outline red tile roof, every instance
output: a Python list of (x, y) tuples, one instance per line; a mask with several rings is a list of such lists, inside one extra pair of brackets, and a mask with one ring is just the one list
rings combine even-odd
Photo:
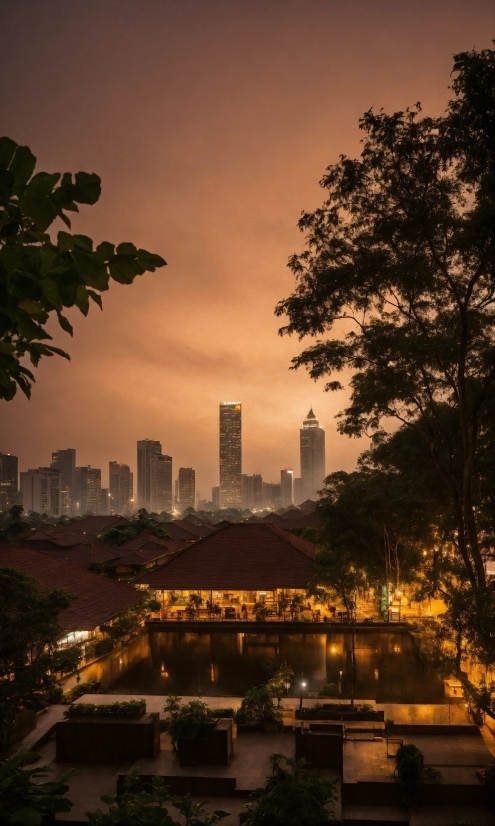
[(212, 534), (183, 549), (164, 566), (141, 575), (139, 581), (157, 589), (170, 590), (206, 590), (210, 589), (269, 590), (277, 588), (304, 588), (310, 575), (311, 561), (315, 550), (313, 544), (270, 524), (242, 523), (230, 523)]
[(115, 560), (119, 556), (117, 548), (110, 549), (98, 543), (94, 542), (90, 544), (82, 544), (68, 549), (40, 548), (36, 545), (35, 549), (47, 554), (55, 558), (64, 560), (84, 568), (89, 569), (92, 564), (109, 562)]
[(85, 570), (62, 559), (28, 548), (10, 545), (0, 547), (0, 567), (16, 568), (36, 580), (41, 588), (46, 590), (61, 587), (78, 596), (69, 608), (60, 614), (59, 621), (65, 631), (79, 630), (92, 630), (140, 602), (142, 595), (131, 587)]
[(197, 535), (193, 531), (193, 525), (190, 526), (191, 530), (180, 525), (175, 522), (163, 522), (159, 523), (159, 527), (165, 530), (170, 535), (171, 539), (177, 539), (189, 541), (193, 541), (197, 539)]
[[(198, 522), (194, 522), (188, 519), (182, 520), (174, 520), (174, 522), (168, 524), (172, 524), (175, 526), (179, 526), (192, 533), (197, 537), (203, 537), (209, 535), (216, 529), (216, 525)], [(169, 530), (166, 527), (165, 530)]]

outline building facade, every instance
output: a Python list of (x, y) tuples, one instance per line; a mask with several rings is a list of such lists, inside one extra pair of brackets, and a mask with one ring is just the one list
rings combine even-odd
[(75, 508), (76, 468), (76, 449), (60, 449), (53, 452), (50, 467), (60, 472), (61, 498), (61, 503), (62, 513), (67, 516), (71, 516), (76, 515)]
[(256, 474), (250, 475), (242, 474), (242, 508), (252, 511), (261, 510), (263, 506), (262, 491), (262, 478), (261, 474)]
[(6, 510), (14, 505), (18, 489), (18, 457), (11, 454), (0, 453), (0, 511)]
[(263, 509), (278, 510), (281, 506), (281, 488), (280, 484), (262, 482), (262, 504)]
[(41, 467), (20, 473), (20, 485), (23, 507), (26, 513), (33, 512), (56, 518), (61, 517), (61, 475), (59, 471), (51, 468)]
[(309, 499), (314, 500), (319, 498), (318, 491), (322, 489), (325, 477), (325, 431), (320, 427), (312, 408), (303, 423), (300, 433), (300, 454), (302, 489), (302, 501)]
[(153, 456), (162, 454), (162, 447), (159, 441), (147, 439), (137, 441), (137, 504), (139, 509), (144, 508), (149, 512), (153, 510), (152, 503), (152, 488)]
[(195, 472), (193, 468), (183, 467), (185, 468), (179, 468), (178, 477), (178, 502), (177, 507), (182, 512), (187, 508), (195, 508)]
[(133, 509), (133, 476), (128, 465), (114, 461), (109, 461), (109, 475), (110, 513), (117, 515), (129, 515)]
[(151, 510), (157, 513), (164, 511), (171, 514), (173, 507), (172, 457), (161, 453), (152, 455), (151, 501)]
[(296, 506), (300, 505), (304, 501), (303, 492), (302, 481), (301, 477), (295, 477), (293, 485), (294, 494), (293, 501)]
[(293, 505), (294, 501), (294, 476), (292, 468), (287, 467), (281, 470), (281, 482), (280, 486), (281, 492), (281, 508), (287, 508)]
[(215, 511), (220, 509), (220, 487), (218, 486), (213, 486), (212, 489), (212, 504), (213, 508)]
[(220, 470), (220, 508), (242, 508), (242, 440), (241, 436), (242, 412), (241, 402), (221, 402), (219, 410), (219, 448)]
[(84, 466), (80, 467), (76, 467), (76, 514), (82, 516), (88, 514), (99, 515), (101, 506), (101, 469), (91, 468), (91, 466)]

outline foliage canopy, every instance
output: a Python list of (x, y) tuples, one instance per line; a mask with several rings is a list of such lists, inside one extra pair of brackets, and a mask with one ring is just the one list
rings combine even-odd
[(76, 306), (83, 315), (88, 315), (90, 300), (102, 308), (101, 293), (108, 290), (110, 278), (122, 284), (131, 284), (136, 276), (166, 265), (164, 259), (128, 242), (116, 246), (106, 241), (93, 248), (93, 240), (84, 235), (59, 230), (56, 243), (46, 231), (58, 217), (71, 230), (71, 223), (67, 212), (78, 212), (78, 204), (94, 205), (101, 194), (101, 180), (94, 172), (60, 173), (35, 172), (36, 158), (27, 146), (20, 146), (8, 137), (1, 137), (0, 142), (0, 399), (13, 399), (18, 387), (29, 397), (34, 374), (21, 363), (26, 355), (36, 368), (42, 356), (58, 355), (69, 358), (63, 350), (46, 343), (52, 339), (46, 328), (50, 315), (55, 314), (62, 329), (72, 335), (73, 329), (63, 310)]

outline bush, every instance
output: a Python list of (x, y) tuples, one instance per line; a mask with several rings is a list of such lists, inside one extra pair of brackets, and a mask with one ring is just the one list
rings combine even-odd
[(208, 708), (208, 717), (211, 719), (216, 719), (225, 718), (234, 719), (236, 712), (233, 708), (226, 707), (216, 709)]
[(322, 826), (333, 821), (333, 812), (329, 810), (328, 805), (336, 800), (335, 786), (337, 781), (325, 781), (318, 772), (307, 770), (307, 761), (303, 759), (297, 762), (277, 753), (270, 756), (271, 772), (263, 787), (257, 789), (250, 795), (246, 810), (239, 815), (240, 826)]
[[(194, 804), (190, 795), (183, 797), (175, 797), (171, 796), (163, 778), (154, 775), (145, 789), (139, 777), (139, 769), (137, 768), (127, 775), (124, 792), (119, 795), (101, 797), (102, 802), (110, 805), (108, 811), (85, 812), (90, 826), (212, 826), (229, 814), (218, 810), (208, 815), (204, 809), (205, 803)], [(180, 813), (177, 821), (165, 806), (168, 802)]]
[(81, 682), (64, 693), (62, 699), (62, 703), (71, 703), (85, 694), (94, 694), (100, 693), (101, 688), (101, 684), (95, 680), (91, 682)]
[(97, 657), (102, 656), (107, 653), (113, 650), (114, 645), (113, 640), (107, 637), (108, 638), (104, 638), (90, 641), (86, 646), (86, 658), (89, 659), (93, 657)]
[(169, 713), (170, 717), (166, 722), (166, 730), (170, 733), (174, 750), (176, 742), (180, 738), (197, 738), (206, 736), (208, 724), (211, 718), (210, 711), (206, 703), (199, 700), (195, 700), (181, 706), (180, 699), (174, 695), (171, 695), (164, 707), (164, 711)]
[(441, 781), (441, 775), (439, 771), (432, 767), (425, 767), (423, 754), (414, 744), (407, 744), (400, 746), (397, 752), (395, 760), (398, 777), (403, 789), (403, 805), (407, 809), (418, 802), (421, 796), (423, 775), (426, 775), (429, 779)]
[(250, 723), (256, 725), (263, 725), (266, 723), (279, 723), (281, 720), (281, 712), (273, 706), (273, 696), (268, 686), (263, 685), (248, 689), (239, 709), (234, 716), (237, 723)]
[(48, 699), (51, 704), (57, 704), (62, 703), (63, 698), (64, 694), (62, 686), (56, 685), (51, 687), (48, 693)]
[(39, 759), (40, 755), (33, 753), (24, 753), (0, 762), (0, 826), (37, 826), (42, 823), (54, 822), (54, 815), (60, 812), (69, 812), (73, 804), (65, 796), (69, 788), (65, 781), (79, 772), (71, 770), (56, 780), (39, 782), (53, 770), (46, 766), (25, 770), (24, 766)]
[(75, 705), (69, 705), (68, 709), (63, 713), (66, 718), (81, 716), (114, 716), (132, 718), (136, 718), (146, 711), (146, 702), (143, 698), (142, 700), (134, 700), (105, 704), (83, 703)]

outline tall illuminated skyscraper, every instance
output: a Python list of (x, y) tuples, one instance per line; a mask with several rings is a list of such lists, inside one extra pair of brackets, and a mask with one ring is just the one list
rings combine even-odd
[(300, 446), (301, 480), (303, 501), (307, 499), (318, 500), (318, 491), (322, 488), (325, 477), (325, 432), (320, 426), (311, 408), (300, 431)]
[(180, 511), (182, 512), (187, 508), (195, 508), (195, 472), (193, 468), (188, 467), (179, 468), (178, 477), (178, 503)]
[(5, 510), (14, 505), (16, 496), (18, 489), (18, 457), (11, 454), (0, 453), (0, 511)]
[(109, 461), (109, 478), (110, 510), (112, 514), (121, 515), (127, 515), (132, 511), (133, 487), (133, 475), (128, 465), (114, 461)]
[(171, 456), (159, 453), (152, 456), (152, 494), (151, 499), (152, 511), (159, 513), (163, 511), (171, 513), (173, 506), (172, 460)]
[(220, 433), (220, 508), (235, 508), (240, 509), (242, 505), (242, 452), (241, 429), (241, 402), (221, 402), (220, 409), (219, 429)]
[(138, 508), (145, 508), (148, 512), (152, 512), (152, 486), (153, 464), (153, 456), (162, 454), (162, 447), (159, 441), (147, 439), (137, 441), (137, 492)]
[(294, 481), (293, 470), (292, 468), (287, 467), (281, 471), (281, 508), (287, 508), (294, 504), (294, 492), (293, 485)]

